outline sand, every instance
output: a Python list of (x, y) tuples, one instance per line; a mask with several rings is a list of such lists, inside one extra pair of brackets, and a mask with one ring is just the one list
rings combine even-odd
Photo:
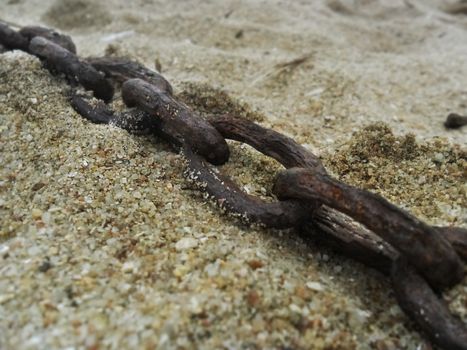
[[(73, 111), (66, 100), (67, 87), (62, 78), (51, 76), (35, 58), (17, 51), (0, 54), (0, 349), (193, 349), (427, 349), (431, 348), (397, 306), (385, 277), (290, 232), (251, 228), (221, 213), (183, 177), (184, 159), (156, 137), (135, 136), (114, 127), (90, 124)], [(453, 1), (259, 1), (141, 1), (42, 0), (5, 0), (0, 3), (1, 19), (22, 25), (37, 24), (53, 27), (72, 36), (82, 56), (109, 54), (129, 55), (151, 68), (158, 67), (185, 100), (202, 113), (226, 110), (235, 112), (289, 135), (322, 157), (329, 170), (345, 181), (378, 192), (431, 224), (467, 226), (466, 171), (467, 128), (448, 131), (441, 125), (449, 112), (467, 113), (467, 18)], [(271, 182), (279, 165), (248, 148), (232, 142), (232, 161), (224, 167), (250, 193), (271, 198)], [(454, 313), (467, 320), (467, 280), (444, 295)]]

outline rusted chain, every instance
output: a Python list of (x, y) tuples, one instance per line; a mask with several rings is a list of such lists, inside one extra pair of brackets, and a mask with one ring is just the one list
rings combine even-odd
[(462, 263), (452, 247), (435, 229), (422, 222), (389, 202), (379, 195), (347, 185), (332, 178), (326, 174), (317, 173), (310, 169), (300, 168), (292, 168), (279, 174), (274, 185), (274, 192), (279, 198), (309, 200), (313, 203), (318, 200), (331, 207), (348, 215), (364, 225), (384, 239), (402, 253), (410, 262), (430, 283), (435, 288), (443, 288), (451, 286), (457, 283), (463, 278), (464, 268)]
[[(287, 176), (293, 173), (295, 169), (280, 176), (275, 186), (276, 195), (292, 199), (311, 200), (312, 206), (316, 208), (316, 203), (323, 203), (352, 217), (386, 240), (410, 259), (412, 263), (425, 273), (427, 278), (436, 286), (444, 287), (459, 282), (463, 275), (463, 266), (448, 241), (433, 228), (416, 219), (379, 196), (366, 191), (357, 189), (334, 180), (327, 174), (318, 158), (291, 139), (272, 130), (266, 129), (249, 121), (225, 115), (208, 119), (220, 132), (223, 136), (247, 143), (261, 152), (274, 158), (287, 168), (298, 167), (297, 172), (305, 173), (318, 179), (313, 183), (305, 182), (302, 187), (298, 188), (299, 180), (290, 180)], [(319, 192), (311, 195), (312, 188)]]
[[(463, 324), (450, 313), (442, 300), (438, 298), (421, 276), (413, 270), (401, 270), (400, 266), (392, 267), (395, 263), (399, 264), (399, 253), (384, 241), (338, 212), (323, 205), (319, 207), (316, 203), (311, 219), (303, 223), (301, 229), (314, 240), (326, 244), (339, 252), (379, 271), (386, 275), (391, 274), (398, 302), (407, 315), (416, 323), (433, 343), (448, 349), (454, 344), (461, 346), (458, 339), (464, 337), (467, 332)], [(288, 201), (276, 203), (265, 203), (243, 192), (228, 178), (213, 169), (199, 156), (194, 153), (189, 146), (183, 146), (182, 151), (188, 161), (187, 172), (189, 178), (200, 184), (202, 191), (212, 196), (220, 207), (250, 221), (258, 222), (270, 227), (287, 227), (292, 226), (310, 215), (310, 211), (306, 211), (302, 203), (295, 201)], [(211, 123), (225, 136), (245, 142), (288, 166), (312, 161), (313, 166), (319, 160), (289, 138), (271, 130), (267, 134), (261, 126), (248, 121), (225, 115), (217, 118), (210, 118)], [(123, 122), (129, 115), (114, 114), (107, 112), (100, 114), (101, 108), (89, 106), (83, 116), (95, 122), (120, 123), (128, 130), (134, 131)], [(456, 228), (435, 227), (434, 230), (447, 237), (462, 251), (466, 246), (467, 238), (465, 230)], [(170, 141), (170, 135), (166, 135), (160, 130), (152, 130)], [(147, 114), (141, 118), (146, 120), (146, 124), (151, 122), (151, 116)], [(420, 306), (431, 312), (424, 315), (420, 314)], [(259, 135), (261, 142), (252, 135)], [(289, 149), (292, 156), (287, 158)], [(255, 134), (250, 134), (250, 130), (255, 130)], [(278, 144), (279, 150), (273, 147)], [(454, 349), (465, 349), (459, 346)]]
[[(323, 242), (344, 254), (386, 274), (390, 271), (397, 299), (401, 307), (414, 321), (434, 344), (447, 349), (466, 349), (467, 332), (464, 324), (453, 316), (441, 299), (437, 297), (426, 281), (437, 289), (454, 284), (463, 276), (463, 266), (455, 251), (465, 260), (467, 256), (467, 230), (456, 228), (430, 227), (376, 195), (344, 184), (330, 177), (317, 157), (288, 137), (245, 120), (226, 115), (213, 117), (206, 121), (172, 95), (171, 85), (160, 75), (135, 62), (116, 58), (90, 58), (81, 61), (75, 54), (75, 48), (71, 38), (42, 27), (26, 27), (17, 32), (0, 22), (0, 50), (20, 49), (39, 56), (51, 72), (63, 73), (74, 87), (77, 83), (94, 92), (95, 96), (108, 102), (114, 94), (111, 83), (122, 86), (122, 98), (129, 107), (137, 107), (117, 114), (103, 102), (90, 104), (87, 97), (73, 92), (70, 102), (77, 112), (92, 122), (113, 124), (133, 132), (155, 132), (181, 150), (187, 160), (187, 176), (201, 184), (201, 189), (210, 196), (225, 210), (269, 227), (298, 227), (315, 240)], [(214, 164), (221, 164), (228, 160), (229, 152), (225, 137), (246, 143), (290, 169), (278, 176), (274, 189), (282, 201), (267, 203), (245, 193), (226, 176), (220, 173), (202, 158)], [(343, 213), (362, 223), (366, 228), (353, 221)]]
[(199, 155), (195, 153), (189, 145), (180, 145), (171, 134), (167, 134), (166, 129), (160, 128), (154, 117), (145, 112), (141, 115), (139, 111), (135, 109), (121, 113), (114, 113), (107, 105), (98, 103), (92, 106), (85, 97), (74, 94), (71, 99), (71, 104), (76, 111), (88, 120), (99, 124), (103, 123), (110, 124), (123, 128), (133, 133), (145, 130), (154, 132), (176, 147), (180, 148), (187, 161), (187, 168), (185, 176), (213, 198), (217, 205), (227, 212), (232, 214), (247, 223), (257, 223), (270, 228), (288, 228), (300, 225), (311, 214), (310, 210), (297, 201), (284, 201), (269, 203), (248, 194), (243, 191), (228, 177), (215, 170)]

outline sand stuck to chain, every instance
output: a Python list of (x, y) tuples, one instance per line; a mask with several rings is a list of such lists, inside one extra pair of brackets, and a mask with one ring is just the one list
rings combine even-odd
[[(193, 349), (430, 349), (397, 305), (385, 277), (299, 237), (292, 232), (249, 228), (220, 212), (183, 178), (183, 158), (156, 137), (134, 136), (114, 127), (90, 124), (74, 112), (67, 102), (68, 88), (62, 78), (51, 76), (34, 57), (15, 51), (0, 56), (0, 349)], [(150, 68), (159, 67), (181, 97), (202, 113), (229, 110), (285, 133), (321, 156), (328, 169), (344, 181), (379, 193), (431, 224), (467, 226), (466, 148), (467, 128), (446, 132), (442, 124), (448, 112), (467, 113), (467, 17), (449, 1), (364, 1), (262, 2), (258, 0), (211, 2), (197, 0), (189, 2), (109, 0), (97, 6), (91, 0), (9, 0), (0, 4), (1, 18), (21, 25), (38, 24), (55, 27), (74, 37), (80, 55), (123, 54), (138, 59)], [(246, 147), (232, 142), (232, 161), (223, 167), (250, 193), (269, 198), (277, 164)], [(467, 280), (444, 295), (453, 312), (467, 321)]]

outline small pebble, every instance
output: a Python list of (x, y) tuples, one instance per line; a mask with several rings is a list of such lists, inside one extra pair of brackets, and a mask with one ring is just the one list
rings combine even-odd
[(308, 288), (315, 291), (323, 291), (325, 289), (324, 287), (321, 283), (317, 282), (307, 282), (306, 284), (307, 288)]
[(441, 153), (436, 153), (433, 158), (433, 161), (437, 163), (442, 163), (444, 160), (444, 155)]
[(248, 265), (254, 270), (258, 269), (264, 266), (264, 264), (261, 260), (255, 259), (248, 261)]
[(181, 251), (194, 248), (198, 246), (198, 240), (194, 239), (196, 238), (189, 237), (185, 237), (187, 238), (183, 238), (176, 243), (175, 246), (175, 247), (177, 251)]
[(42, 214), (43, 214), (42, 210), (38, 209), (39, 208), (34, 208), (31, 213), (32, 217), (34, 220), (38, 220), (42, 218)]
[(136, 272), (137, 268), (135, 262), (131, 261), (126, 261), (122, 266), (122, 272), (127, 273), (132, 273)]

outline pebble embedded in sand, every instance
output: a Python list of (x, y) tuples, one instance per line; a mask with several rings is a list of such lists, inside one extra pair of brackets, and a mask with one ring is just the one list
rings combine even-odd
[(311, 281), (306, 283), (307, 288), (308, 288), (314, 291), (318, 291), (319, 292), (324, 290), (325, 289), (323, 285), (321, 283), (317, 282), (316, 282)]
[(175, 247), (177, 251), (181, 251), (190, 249), (194, 248), (198, 246), (198, 240), (194, 238), (188, 237), (184, 238), (183, 238), (180, 240), (175, 244)]
[(368, 319), (371, 315), (371, 313), (367, 311), (359, 309), (360, 308), (354, 308), (350, 310), (350, 315), (349, 322), (352, 327), (357, 327), (367, 322)]
[(42, 218), (42, 214), (43, 214), (42, 210), (38, 209), (39, 208), (34, 208), (33, 210), (32, 208), (31, 215), (34, 220), (38, 220)]
[(137, 264), (133, 261), (126, 261), (122, 266), (121, 270), (125, 273), (133, 273), (137, 271)]

